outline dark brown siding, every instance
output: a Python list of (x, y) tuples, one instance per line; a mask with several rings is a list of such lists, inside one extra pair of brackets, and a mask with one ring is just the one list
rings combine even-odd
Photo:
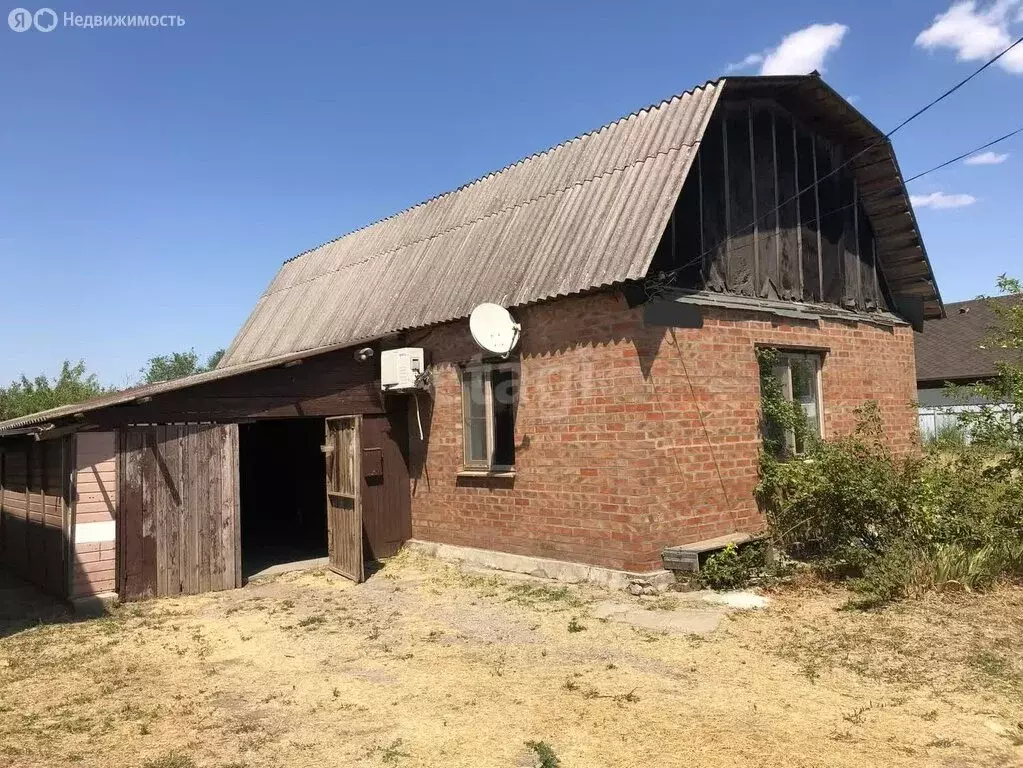
[(711, 290), (724, 290), (727, 265), (727, 229), (724, 155), (722, 122), (716, 118), (708, 127), (702, 143), (700, 171), (702, 195), (702, 221), (705, 269), (705, 283)]
[[(674, 273), (673, 285), (778, 299), (830, 303), (857, 310), (886, 309), (874, 257), (874, 234), (863, 211), (851, 170), (844, 164), (853, 152), (808, 129), (783, 108), (770, 101), (725, 103), (707, 131), (697, 157), (697, 170), (686, 182), (651, 269), (652, 278), (662, 271)], [(701, 280), (688, 267), (697, 260), (705, 265)]]
[(408, 415), (403, 397), (395, 402), (398, 407), (387, 415), (364, 417), (362, 421), (362, 488), (363, 522), (367, 555), (376, 559), (393, 556), (411, 535), (410, 490), (408, 464), (408, 442), (407, 427)]
[(780, 294), (783, 299), (802, 299), (800, 274), (801, 270), (799, 246), (799, 222), (796, 177), (797, 173), (793, 124), (787, 116), (780, 114), (775, 116), (775, 152), (778, 187), (779, 269)]
[(126, 428), (120, 431), (118, 514), (119, 525), (120, 597), (126, 600), (218, 590), (241, 586), (237, 481), (237, 427), (233, 425), (174, 425)]
[(797, 129), (797, 168), (798, 186), (801, 191), (799, 205), (801, 232), (800, 240), (802, 264), (802, 295), (806, 301), (821, 301), (821, 291), (819, 239), (819, 214), (818, 210), (813, 136), (805, 131)]
[(379, 354), (360, 364), (354, 358), (354, 350), (345, 349), (309, 359), (299, 365), (262, 370), (196, 386), (154, 397), (150, 403), (111, 407), (96, 415), (100, 427), (113, 428), (129, 424), (216, 421), (226, 422), (246, 419), (323, 417), (344, 413), (382, 413), (384, 409), (378, 381)]
[(727, 268), (727, 287), (730, 292), (752, 295), (756, 293), (755, 281), (756, 277), (754, 221), (755, 217), (749, 114), (745, 109), (729, 113), (726, 120), (726, 130), (728, 170), (728, 231), (730, 235)]
[(779, 267), (777, 225), (777, 192), (775, 172), (773, 129), (773, 114), (765, 109), (756, 109), (753, 113), (753, 132), (756, 182), (756, 221), (759, 273), (757, 281), (759, 296), (776, 296), (779, 285)]
[(73, 436), (60, 439), (38, 442), (26, 439), (11, 439), (0, 442), (0, 563), (22, 578), (38, 586), (50, 594), (61, 597), (67, 596), (68, 580), (68, 523), (70, 514)]

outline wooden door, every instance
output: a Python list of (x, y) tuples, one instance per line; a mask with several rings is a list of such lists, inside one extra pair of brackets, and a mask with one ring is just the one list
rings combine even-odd
[(364, 416), (362, 424), (362, 500), (366, 556), (378, 560), (395, 555), (411, 536), (411, 503), (408, 464), (408, 447), (407, 410), (397, 408), (385, 415)]
[(325, 421), (326, 436), (325, 455), (327, 498), (328, 552), (330, 569), (357, 582), (364, 581), (362, 499), (361, 416), (328, 417)]
[(238, 487), (238, 426), (205, 424), (132, 427), (119, 430), (118, 507), (118, 591), (122, 600), (223, 590), (241, 586), (240, 517)]

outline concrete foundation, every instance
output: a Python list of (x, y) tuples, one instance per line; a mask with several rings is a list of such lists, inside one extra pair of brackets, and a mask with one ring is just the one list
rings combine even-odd
[(405, 543), (407, 549), (444, 560), (462, 562), (475, 566), (516, 573), (568, 583), (588, 583), (614, 590), (627, 589), (633, 580), (640, 579), (656, 587), (665, 588), (674, 583), (674, 576), (664, 569), (641, 573), (623, 571), (579, 563), (445, 544), (423, 541), (412, 539)]

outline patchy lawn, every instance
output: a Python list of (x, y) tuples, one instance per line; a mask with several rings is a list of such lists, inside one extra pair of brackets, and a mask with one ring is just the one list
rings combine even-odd
[[(1017, 765), (1023, 763), (1023, 590), (1007, 589), (985, 596), (935, 599), (875, 614), (840, 611), (844, 592), (787, 589), (765, 611), (731, 614), (708, 636), (669, 635), (593, 618), (591, 610), (609, 595), (596, 589), (509, 581), (469, 574), (435, 561), (404, 554), (359, 587), (327, 573), (291, 574), (231, 592), (124, 606), (109, 617), (83, 622), (46, 624), (0, 638), (0, 764), (20, 767), (65, 765), (154, 768), (305, 766), (527, 766), (548, 746), (566, 768), (605, 766), (708, 766)], [(646, 602), (654, 611), (677, 608), (672, 598)]]

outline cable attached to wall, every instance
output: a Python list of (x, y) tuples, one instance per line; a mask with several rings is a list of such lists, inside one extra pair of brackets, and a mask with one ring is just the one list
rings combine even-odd
[(695, 390), (681, 351), (674, 328), (670, 328), (669, 331), (671, 335), (673, 344), (683, 369), (689, 390), (700, 421), (701, 425), (715, 468), (726, 506), (734, 522), (736, 518), (721, 471), (719, 461), (701, 409), (697, 401)]

